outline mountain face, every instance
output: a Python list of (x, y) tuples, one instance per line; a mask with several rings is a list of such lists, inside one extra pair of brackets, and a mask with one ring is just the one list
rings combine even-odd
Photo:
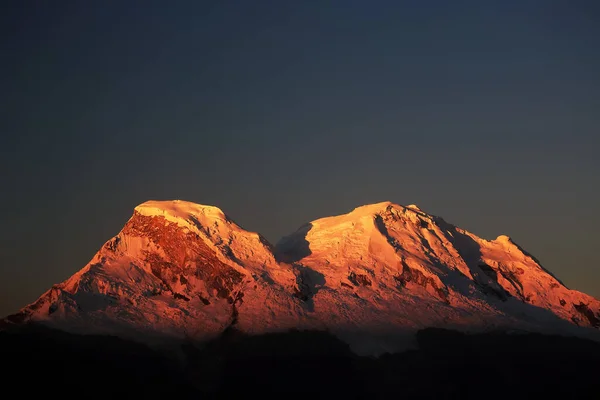
[(317, 220), (305, 225), (273, 246), (258, 234), (244, 230), (217, 208), (177, 200), (173, 201), (149, 201), (138, 206), (119, 234), (107, 241), (87, 265), (67, 280), (54, 286), (33, 303), (0, 322), (3, 327), (35, 323), (74, 333), (110, 334), (148, 342), (159, 341), (165, 338), (203, 340), (214, 338), (231, 329), (250, 334), (287, 331), (291, 329), (328, 331), (345, 341), (359, 354), (377, 354), (396, 351), (412, 345), (415, 331), (430, 327), (441, 327), (469, 332), (515, 330), (599, 337), (600, 303), (597, 299), (566, 287), (506, 235), (488, 241), (424, 212), (414, 205), (406, 207), (387, 202), (359, 207), (347, 214)]

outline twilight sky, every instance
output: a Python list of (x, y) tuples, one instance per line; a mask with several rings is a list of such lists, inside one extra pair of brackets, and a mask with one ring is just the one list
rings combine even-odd
[(149, 199), (181, 199), (218, 206), (246, 229), (258, 231), (273, 242), (311, 219), (347, 212), (359, 205), (387, 200), (406, 205), (416, 203), (424, 210), (488, 239), (507, 233), (568, 286), (600, 297), (599, 238), (600, 210), (600, 6), (595, 0), (409, 1), (199, 1), (9, 1), (0, 16), (0, 316), (12, 313), (84, 266), (104, 242), (119, 231), (137, 204)]

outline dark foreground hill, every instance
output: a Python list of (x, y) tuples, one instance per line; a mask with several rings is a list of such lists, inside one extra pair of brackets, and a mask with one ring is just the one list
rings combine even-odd
[(419, 349), (378, 357), (360, 357), (352, 353), (347, 344), (324, 332), (293, 332), (252, 336), (235, 331), (228, 331), (218, 339), (200, 346), (190, 343), (171, 344), (160, 351), (140, 344), (109, 336), (76, 335), (40, 327), (27, 326), (19, 329), (0, 333), (0, 357), (4, 367), (1, 376), (2, 392), (44, 398), (55, 395), (63, 399), (82, 398), (193, 399), (218, 398), (387, 399), (502, 399), (541, 398), (600, 399), (600, 344), (583, 339), (535, 334), (492, 333), (473, 335), (437, 329), (421, 330), (417, 336)]

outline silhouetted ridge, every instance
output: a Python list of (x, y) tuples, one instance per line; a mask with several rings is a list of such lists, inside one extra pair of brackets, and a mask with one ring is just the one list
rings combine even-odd
[(560, 398), (595, 399), (598, 393), (597, 367), (600, 360), (600, 347), (598, 343), (582, 339), (522, 333), (509, 334), (500, 332), (474, 335), (442, 329), (425, 329), (417, 333), (419, 349), (396, 354), (385, 354), (378, 358), (357, 356), (340, 340), (327, 332), (297, 331), (252, 336), (235, 330), (203, 344), (188, 341), (166, 344), (159, 350), (114, 337), (91, 335), (75, 335), (40, 327), (29, 327), (0, 333), (0, 352), (4, 365), (11, 366), (3, 374), (5, 384), (33, 396), (47, 396), (51, 391), (60, 390), (62, 399), (80, 398), (83, 392), (94, 398), (124, 395), (147, 399), (182, 398), (237, 398), (246, 397), (273, 398), (416, 399), (458, 398), (465, 399), (524, 399), (541, 396), (556, 396)]

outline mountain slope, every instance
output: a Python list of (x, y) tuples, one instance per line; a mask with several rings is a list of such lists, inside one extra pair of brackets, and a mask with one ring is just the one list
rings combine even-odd
[[(449, 327), (464, 330), (517, 329), (536, 331), (573, 332), (573, 324), (589, 327), (599, 327), (600, 302), (592, 297), (567, 288), (504, 235), (490, 242), (447, 223), (443, 219), (426, 214), (414, 205), (405, 207), (386, 202), (359, 207), (347, 214), (320, 219), (303, 226), (295, 233), (282, 239), (277, 245), (279, 257), (308, 271), (304, 287), (316, 310), (339, 319), (344, 331), (349, 331), (348, 319), (353, 329), (362, 330), (367, 325), (371, 331), (388, 332), (390, 327), (398, 328)], [(320, 283), (315, 284), (315, 276)]]
[[(180, 201), (164, 202), (151, 201), (136, 207), (133, 215), (118, 235), (106, 242), (90, 262), (85, 267), (63, 283), (54, 286), (35, 302), (7, 320), (12, 321), (24, 320), (40, 322), (56, 327), (76, 332), (110, 333), (138, 337), (141, 330), (147, 335), (181, 337), (208, 338), (243, 320), (244, 329), (251, 332), (258, 328), (254, 325), (260, 320), (259, 328), (278, 329), (296, 325), (299, 302), (289, 295), (289, 286), (294, 285), (295, 277), (290, 267), (276, 262), (269, 246), (258, 234), (246, 231), (230, 220), (217, 208)], [(245, 310), (242, 318), (238, 313), (241, 307)], [(278, 311), (275, 319), (271, 307)]]
[(567, 288), (507, 236), (488, 241), (423, 212), (416, 205), (405, 207), (387, 202), (359, 207), (347, 214), (317, 220), (303, 226), (273, 247), (259, 235), (242, 229), (217, 208), (180, 201), (149, 201), (135, 208), (134, 213), (119, 234), (104, 244), (88, 265), (64, 282), (54, 286), (35, 302), (4, 321), (5, 325), (27, 322), (37, 322), (73, 332), (109, 333), (136, 339), (150, 340), (167, 337), (206, 340), (233, 328), (248, 333), (282, 331), (290, 328), (328, 330), (349, 343), (355, 352), (367, 354), (396, 351), (412, 344), (416, 330), (428, 327), (441, 327), (472, 331), (516, 329), (579, 335), (595, 335), (600, 325), (600, 302), (590, 296)]

